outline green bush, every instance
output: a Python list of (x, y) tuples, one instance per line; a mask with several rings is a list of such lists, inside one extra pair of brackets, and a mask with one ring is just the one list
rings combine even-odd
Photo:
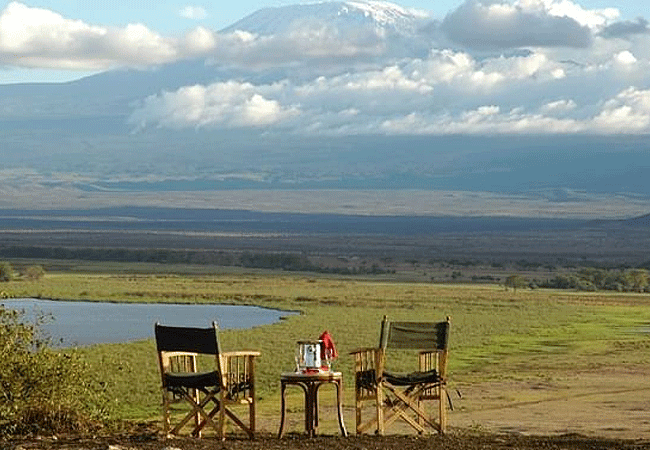
[(27, 321), (24, 312), (7, 309), (0, 304), (0, 435), (14, 435), (87, 431), (101, 427), (108, 423), (107, 405), (104, 386), (91, 375), (78, 353), (72, 350), (56, 350), (52, 348), (48, 339), (41, 336), (41, 327), (48, 317), (40, 316), (31, 322)]

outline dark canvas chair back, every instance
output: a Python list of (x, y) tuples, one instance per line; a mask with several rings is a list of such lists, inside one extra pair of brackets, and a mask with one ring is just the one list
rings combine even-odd
[(435, 323), (417, 322), (392, 322), (384, 318), (381, 329), (380, 340), (380, 348), (409, 349), (415, 349), (435, 351), (439, 351), (446, 350), (448, 345), (449, 331), (449, 321)]
[(216, 355), (220, 353), (218, 337), (218, 329), (216, 323), (213, 322), (213, 326), (209, 328), (194, 328), (170, 326), (165, 326), (158, 324), (155, 325), (155, 336), (158, 351), (172, 352), (176, 351), (198, 353)]

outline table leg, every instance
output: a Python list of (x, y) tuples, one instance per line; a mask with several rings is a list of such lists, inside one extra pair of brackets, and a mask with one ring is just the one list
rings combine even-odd
[(342, 435), (342, 436), (347, 437), (348, 435), (343, 419), (342, 402), (342, 381), (338, 381), (335, 383), (337, 392), (337, 410), (339, 425)]
[(344, 437), (348, 437), (343, 418), (342, 398), (343, 396), (342, 379), (328, 380), (291, 380), (289, 381), (281, 380), (281, 418), (278, 436), (280, 439), (284, 434), (284, 428), (286, 416), (286, 385), (291, 384), (299, 386), (303, 389), (305, 398), (304, 399), (305, 427), (306, 434), (310, 437), (314, 437), (319, 426), (318, 395), (319, 388), (324, 384), (331, 383), (335, 384), (336, 388), (337, 415), (341, 433)]
[(313, 384), (309, 383), (303, 387), (305, 391), (305, 428), (306, 432), (309, 437), (313, 437), (315, 433), (314, 428), (314, 421), (313, 398)]
[(318, 409), (318, 390), (322, 383), (315, 383), (313, 387), (313, 402), (314, 416), (313, 414), (314, 422), (314, 428), (317, 428), (319, 424)]
[(281, 420), (278, 434), (278, 438), (282, 438), (285, 421), (286, 401), (285, 397), (286, 385), (284, 382), (281, 382)]

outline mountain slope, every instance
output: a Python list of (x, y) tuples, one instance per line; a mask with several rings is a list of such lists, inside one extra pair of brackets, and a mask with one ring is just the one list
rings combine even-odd
[(623, 226), (632, 227), (646, 228), (650, 227), (650, 214), (645, 215), (622, 221)]

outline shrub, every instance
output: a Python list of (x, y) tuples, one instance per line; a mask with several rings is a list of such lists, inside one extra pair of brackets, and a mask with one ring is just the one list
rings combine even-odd
[(25, 279), (34, 281), (42, 278), (45, 274), (45, 269), (40, 265), (31, 265), (24, 270), (23, 276)]
[(39, 316), (33, 322), (28, 322), (23, 311), (16, 311), (0, 306), (0, 387), (0, 435), (19, 435), (33, 433), (84, 432), (107, 424), (108, 416), (106, 408), (107, 403), (103, 386), (93, 378), (78, 353), (72, 350), (60, 351), (51, 348), (49, 340), (41, 336), (41, 328), (47, 317)]
[(12, 266), (8, 263), (4, 262), (0, 262), (0, 282), (7, 282), (12, 280), (13, 278), (13, 270)]
[(514, 274), (516, 275), (511, 275), (506, 278), (504, 282), (504, 287), (505, 285), (506, 291), (509, 287), (512, 288), (516, 293), (516, 289), (525, 287), (527, 285), (527, 281), (522, 277), (519, 275)]

